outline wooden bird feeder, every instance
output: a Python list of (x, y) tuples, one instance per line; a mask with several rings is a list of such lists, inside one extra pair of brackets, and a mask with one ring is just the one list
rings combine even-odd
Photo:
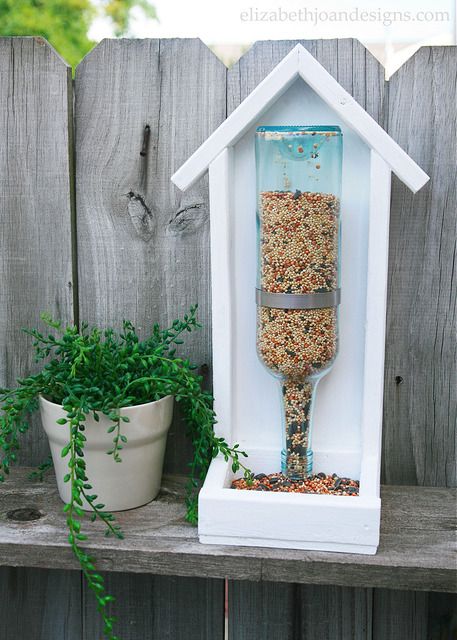
[(283, 435), (282, 409), (275, 379), (262, 364), (256, 352), (256, 221), (257, 194), (256, 187), (255, 134), (259, 126), (263, 132), (279, 126), (328, 127), (341, 132), (344, 140), (340, 205), (342, 224), (339, 320), (339, 353), (330, 372), (320, 381), (313, 414), (313, 473), (335, 474), (359, 481), (359, 495), (345, 496), (231, 489), (233, 475), (230, 464), (219, 458), (214, 459), (199, 497), (199, 539), (206, 543), (293, 548), (374, 554), (379, 542), (380, 508), (380, 474), (390, 202), (392, 171), (415, 193), (427, 182), (428, 176), (342, 87), (300, 44), (296, 46), (197, 150), (172, 177), (174, 184), (184, 191), (209, 169), (214, 387), (217, 433), (249, 452), (248, 465), (256, 473), (280, 472)]

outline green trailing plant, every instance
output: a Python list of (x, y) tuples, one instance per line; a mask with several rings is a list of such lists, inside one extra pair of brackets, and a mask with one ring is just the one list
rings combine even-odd
[[(62, 457), (68, 456), (68, 472), (63, 480), (71, 484), (71, 499), (64, 507), (69, 531), (68, 541), (96, 598), (104, 623), (104, 632), (107, 640), (120, 640), (113, 632), (115, 618), (107, 613), (107, 605), (115, 599), (106, 592), (103, 578), (96, 570), (95, 559), (83, 550), (87, 537), (83, 530), (84, 512), (82, 508), (84, 498), (91, 508), (91, 521), (101, 520), (106, 534), (122, 540), (123, 534), (114, 517), (97, 498), (96, 490), (87, 475), (84, 454), (86, 417), (90, 415), (98, 422), (100, 413), (107, 416), (111, 422), (108, 432), (112, 434), (112, 447), (107, 452), (116, 464), (122, 462), (122, 450), (128, 441), (128, 418), (120, 414), (120, 408), (154, 401), (172, 394), (183, 411), (193, 447), (186, 501), (188, 521), (195, 524), (197, 520), (197, 497), (199, 485), (204, 478), (212, 458), (220, 454), (231, 463), (234, 473), (242, 469), (246, 479), (250, 481), (251, 473), (241, 461), (248, 455), (235, 444), (231, 447), (224, 438), (217, 437), (213, 428), (216, 421), (211, 394), (202, 388), (202, 379), (191, 362), (176, 355), (176, 348), (182, 344), (184, 335), (199, 327), (194, 306), (182, 320), (175, 320), (169, 328), (161, 329), (156, 323), (149, 338), (140, 340), (132, 323), (124, 321), (122, 330), (90, 328), (86, 325), (64, 327), (47, 314), (42, 314), (42, 321), (54, 331), (47, 336), (35, 329), (23, 331), (32, 336), (37, 362), (44, 362), (40, 372), (18, 380), (16, 389), (0, 389), (0, 482), (9, 472), (11, 465), (15, 463), (21, 437), (29, 428), (28, 418), (37, 408), (40, 395), (63, 407), (66, 415), (57, 422), (69, 430), (68, 442), (62, 450)], [(40, 480), (53, 463), (48, 459), (31, 475)]]

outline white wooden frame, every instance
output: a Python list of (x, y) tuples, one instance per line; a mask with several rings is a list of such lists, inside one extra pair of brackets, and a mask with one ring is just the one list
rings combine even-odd
[[(236, 330), (231, 221), (235, 213), (233, 204), (235, 148), (252, 126), (300, 77), (370, 149), (369, 168), (370, 187), (367, 205), (369, 210), (367, 274), (364, 319), (363, 377), (360, 426), (361, 442), (359, 457), (360, 469), (360, 494), (356, 497), (327, 496), (243, 491), (234, 491), (229, 488), (233, 477), (230, 464), (218, 458), (213, 461), (199, 497), (199, 537), (202, 542), (375, 554), (379, 540), (380, 508), (380, 480), (385, 330), (391, 175), (393, 170), (414, 192), (426, 183), (428, 177), (414, 162), (301, 45), (297, 45), (291, 52), (173, 176), (172, 180), (181, 188), (187, 188), (209, 167), (213, 333), (213, 377), (216, 413), (218, 417), (217, 433), (232, 442), (234, 438), (234, 347)], [(249, 448), (249, 466), (258, 472), (277, 470), (277, 454), (261, 445)], [(335, 462), (334, 454), (328, 461), (329, 466)]]
[[(200, 495), (199, 510), (199, 534), (201, 542), (208, 543), (298, 548), (375, 554), (379, 540), (380, 504), (379, 490), (384, 351), (387, 290), (386, 268), (387, 260), (390, 201), (390, 169), (376, 152), (371, 151), (372, 188), (370, 202), (370, 220), (382, 220), (382, 224), (370, 225), (369, 269), (367, 287), (367, 328), (365, 350), (365, 389), (362, 424), (362, 467), (360, 481), (360, 496), (345, 502), (340, 497), (285, 494), (275, 494), (233, 491), (228, 488), (232, 478), (230, 464), (221, 459), (214, 460)], [(211, 212), (217, 212), (217, 224), (211, 225), (214, 384), (215, 407), (218, 418), (217, 433), (230, 440), (232, 419), (231, 403), (232, 349), (232, 310), (229, 248), (231, 243), (230, 234), (231, 191), (233, 148), (227, 148), (211, 163), (209, 171), (210, 201)], [(267, 451), (250, 452), (251, 458), (268, 455)], [(268, 536), (258, 534), (263, 530), (268, 530)], [(300, 536), (296, 535), (298, 523)]]

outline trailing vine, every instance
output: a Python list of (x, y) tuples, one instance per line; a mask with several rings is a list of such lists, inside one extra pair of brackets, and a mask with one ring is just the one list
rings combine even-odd
[[(234, 473), (242, 469), (248, 482), (252, 475), (242, 461), (247, 455), (237, 444), (231, 445), (216, 435), (213, 428), (216, 421), (212, 395), (202, 387), (203, 378), (195, 373), (195, 364), (176, 355), (176, 351), (183, 342), (183, 336), (201, 326), (196, 319), (196, 304), (182, 320), (175, 320), (169, 328), (162, 329), (155, 323), (149, 337), (141, 341), (131, 322), (124, 321), (122, 330), (90, 328), (85, 323), (78, 329), (72, 326), (64, 327), (47, 314), (42, 314), (42, 321), (54, 332), (45, 335), (36, 329), (24, 331), (32, 337), (37, 362), (44, 362), (38, 374), (19, 379), (16, 389), (0, 389), (0, 483), (9, 474), (10, 468), (16, 461), (21, 436), (29, 429), (28, 417), (37, 409), (40, 395), (63, 407), (66, 416), (57, 422), (68, 431), (68, 442), (60, 454), (68, 459), (68, 471), (63, 481), (70, 483), (70, 500), (64, 507), (69, 532), (68, 541), (81, 567), (89, 587), (94, 593), (104, 624), (104, 635), (109, 640), (120, 640), (113, 632), (115, 617), (107, 613), (107, 607), (115, 598), (106, 593), (103, 577), (96, 570), (94, 558), (83, 550), (87, 535), (83, 532), (84, 500), (90, 505), (92, 521), (100, 520), (105, 527), (105, 534), (122, 540), (123, 534), (113, 515), (105, 510), (105, 505), (99, 502), (96, 491), (87, 476), (84, 455), (86, 418), (91, 415), (97, 422), (101, 413), (111, 421), (107, 432), (113, 435), (112, 446), (107, 452), (115, 463), (122, 463), (122, 449), (128, 442), (128, 418), (120, 413), (120, 409), (157, 400), (172, 394), (183, 412), (193, 447), (193, 457), (189, 464), (190, 470), (186, 496), (186, 519), (194, 524), (198, 521), (197, 500), (199, 487), (206, 475), (211, 460), (219, 454), (231, 463)], [(53, 465), (49, 458), (31, 475), (33, 479), (40, 479)]]

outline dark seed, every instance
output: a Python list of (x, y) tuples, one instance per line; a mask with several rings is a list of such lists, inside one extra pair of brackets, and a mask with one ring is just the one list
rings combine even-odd
[(347, 487), (346, 490), (347, 493), (350, 494), (357, 494), (358, 492), (358, 490), (356, 488), (352, 487)]
[(334, 488), (337, 489), (340, 487), (342, 483), (341, 478), (340, 480), (339, 478), (335, 480), (334, 484)]
[(266, 474), (262, 473), (258, 474), (253, 477), (258, 480), (261, 480), (267, 477)]
[(326, 474), (321, 472), (322, 473), (318, 473), (317, 476), (317, 477), (321, 479), (325, 479), (326, 478)]

